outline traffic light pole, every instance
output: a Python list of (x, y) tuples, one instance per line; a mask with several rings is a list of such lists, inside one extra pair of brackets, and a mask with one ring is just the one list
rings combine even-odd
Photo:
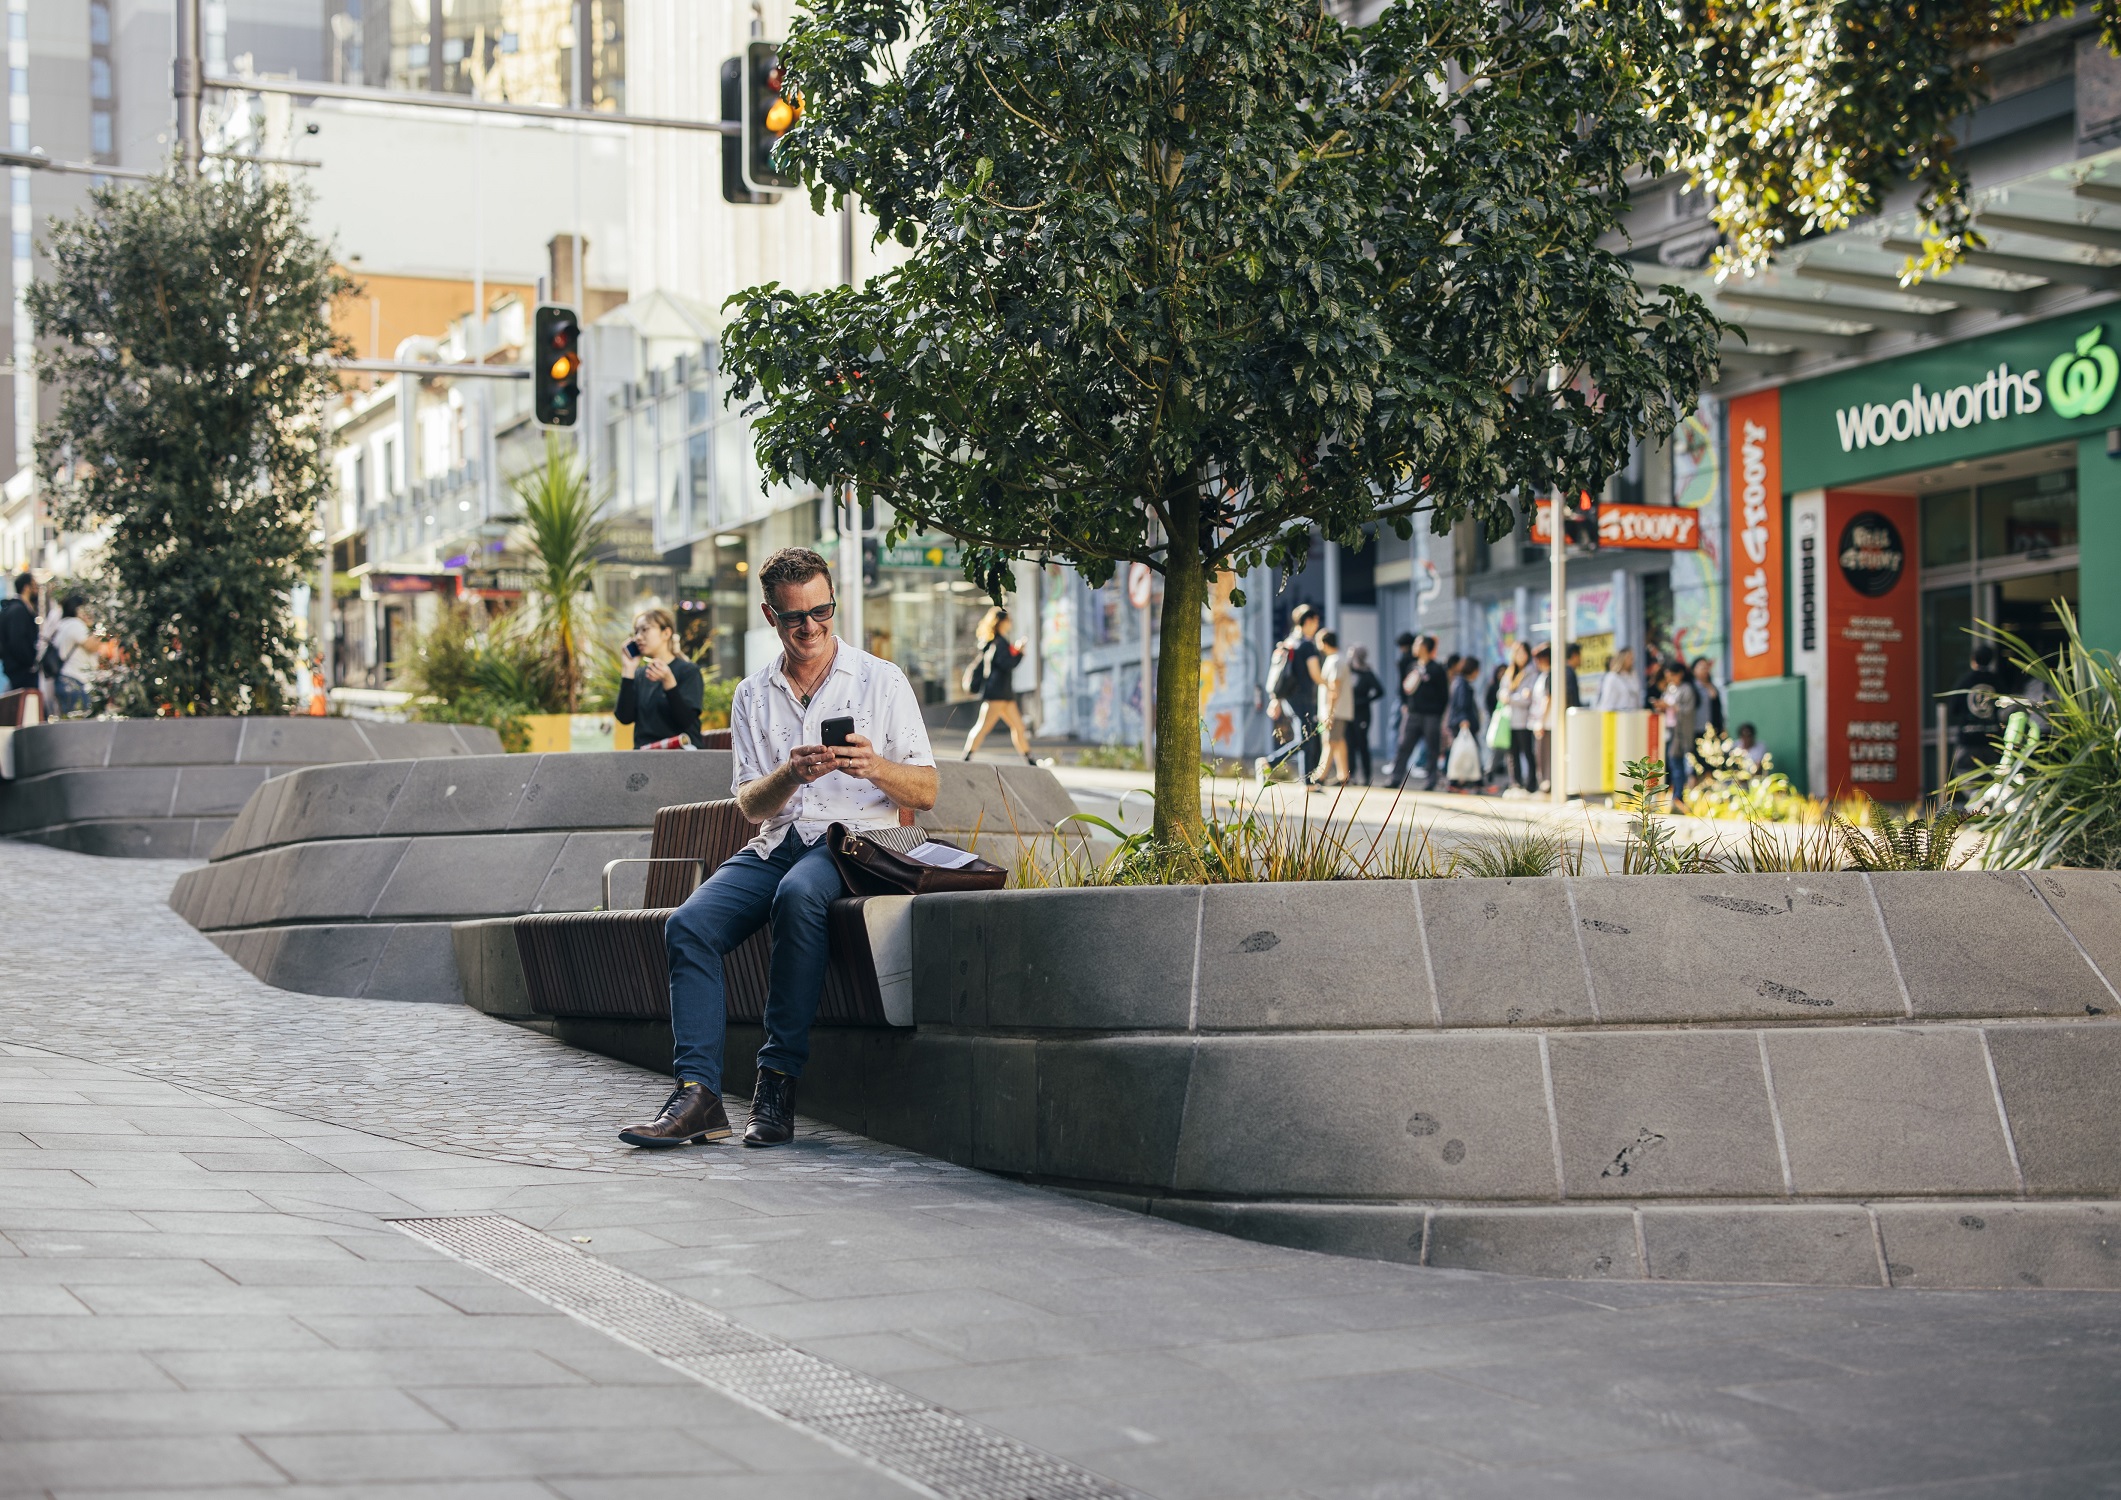
[(184, 176), (197, 177), (202, 160), (201, 105), (203, 74), (201, 0), (176, 0), (174, 11), (175, 30), (173, 75), (179, 166)]
[(1550, 637), (1549, 710), (1553, 716), (1550, 744), (1550, 800), (1558, 805), (1568, 801), (1567, 740), (1568, 634), (1566, 584), (1567, 536), (1563, 490), (1557, 486), (1553, 491), (1550, 527)]
[[(279, 79), (211, 76), (202, 78), (202, 88), (357, 102), (370, 102), (399, 106), (498, 115), (555, 122), (582, 122), (742, 136), (742, 121), (695, 120), (481, 100), (466, 96)], [(196, 6), (199, 0), (180, 0), (181, 4)]]

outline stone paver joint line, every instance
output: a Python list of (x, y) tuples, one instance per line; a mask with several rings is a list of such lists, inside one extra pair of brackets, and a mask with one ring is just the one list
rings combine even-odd
[(1870, 901), (1902, 1001), (1905, 1016), (1911, 1020), (1914, 1015), (1911, 993), (1908, 987), (1896, 947), (1885, 919), (1881, 903), (1870, 875), (1864, 872), (1860, 877)]
[(1989, 1085), (2015, 1181), (2018, 1196), (2022, 1198), (2027, 1194), (2026, 1180), (2010, 1119), (2001, 1094), (2000, 1083), (1986, 1028), (1977, 1028)]
[(1593, 975), (1583, 934), (1583, 927), (1572, 879), (1564, 874), (1562, 881), (1570, 915), (1570, 928), (1578, 952), (1581, 969), (1585, 983), (1592, 1024), (1603, 1023), (1595, 979)]
[(1875, 1207), (1865, 1204), (1865, 1212), (1869, 1223), (1874, 1251), (1877, 1261), (1881, 1287), (1890, 1289), (1893, 1285), (1891, 1267), (1886, 1255), (1880, 1222)]
[(1794, 1196), (1794, 1185), (1786, 1135), (1779, 1102), (1776, 1095), (1772, 1067), (1766, 1041), (1766, 1031), (1755, 1031), (1755, 1037), (1762, 1068), (1770, 1117), (1777, 1148), (1784, 1193), (1786, 1197)]
[(853, 1372), (730, 1321), (713, 1310), (501, 1215), (390, 1219), (401, 1232), (475, 1268), (751, 1408), (805, 1432), (923, 1494), (946, 1500), (1129, 1500), (1135, 1493), (882, 1382)]
[(2119, 1006), (2121, 1006), (2121, 992), (2106, 975), (2056, 908), (2048, 892), (2043, 889), (2039, 881), (2028, 874), (2024, 877), (2036, 896), (2047, 909), (2072, 946)]
[(1415, 928), (1421, 948), (1422, 958), (1430, 996), (1434, 1023), (1440, 1030), (1444, 1024), (1441, 1006), (1441, 993), (1438, 984), (1422, 901), (1420, 880), (1408, 881), (1415, 909)]
[(1566, 1202), (1568, 1195), (1548, 1034), (1542, 1030), (1537, 1037), (1545, 1104), (1554, 1166), (1557, 1197)]

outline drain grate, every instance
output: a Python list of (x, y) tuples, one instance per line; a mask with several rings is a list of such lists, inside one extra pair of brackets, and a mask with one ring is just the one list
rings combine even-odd
[(748, 1406), (804, 1431), (920, 1491), (947, 1500), (1125, 1500), (1131, 1492), (902, 1391), (737, 1325), (705, 1307), (502, 1215), (395, 1220), (398, 1229)]

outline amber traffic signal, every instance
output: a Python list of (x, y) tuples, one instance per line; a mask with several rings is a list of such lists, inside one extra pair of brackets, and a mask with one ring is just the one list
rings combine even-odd
[(572, 426), (576, 423), (580, 394), (580, 326), (574, 309), (556, 305), (541, 305), (535, 310), (533, 347), (534, 411), (537, 422), (549, 426)]
[(799, 186), (797, 177), (777, 170), (771, 158), (775, 144), (801, 117), (802, 105), (800, 95), (784, 90), (785, 79), (777, 41), (751, 41), (747, 45), (743, 63), (743, 143), (742, 173), (746, 187), (757, 193)]

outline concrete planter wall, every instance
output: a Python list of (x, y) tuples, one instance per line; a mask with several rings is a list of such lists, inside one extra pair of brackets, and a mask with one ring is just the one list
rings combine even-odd
[[(2121, 876), (2084, 872), (1432, 881), (1003, 893), (922, 898), (914, 903), (915, 1032), (819, 1035), (800, 1107), (850, 1128), (969, 1164), (1098, 1195), (1172, 1217), (1287, 1243), (1442, 1265), (1572, 1276), (1908, 1285), (2121, 1286)], [(650, 1052), (612, 1028), (575, 1028), (575, 1041)]]
[(319, 717), (61, 721), (13, 731), (9, 747), (13, 776), (0, 782), (0, 836), (36, 841), (84, 853), (119, 857), (205, 858), (253, 793), (269, 779), (301, 766), (421, 756), (452, 757), (499, 752), (499, 739), (487, 728), (438, 724), (394, 724)]
[[(281, 988), (310, 993), (473, 1004), (510, 1014), (522, 982), (506, 920), (525, 913), (591, 910), (602, 903), (602, 873), (609, 860), (647, 857), (654, 815), (663, 806), (727, 798), (733, 757), (712, 751), (522, 755), (338, 765), (305, 769), (259, 786), (204, 868), (179, 877), (170, 904), (252, 972)], [(1049, 771), (954, 764), (941, 768), (942, 796), (922, 826), (1007, 860), (1010, 826), (1042, 830), (1074, 809)], [(613, 886), (614, 906), (639, 906), (646, 868), (625, 866)]]

